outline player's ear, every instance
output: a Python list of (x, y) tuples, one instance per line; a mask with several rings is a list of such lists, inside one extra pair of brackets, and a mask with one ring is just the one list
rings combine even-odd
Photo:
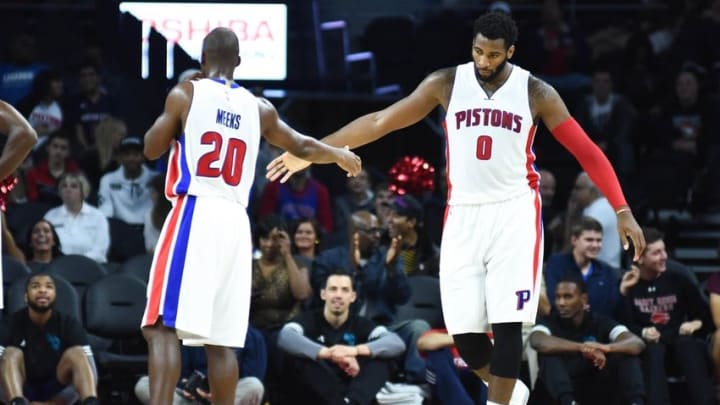
[(507, 58), (510, 59), (511, 59), (514, 54), (516, 47), (515, 49), (515, 45), (511, 45), (508, 49), (507, 54)]
[(241, 57), (239, 54), (237, 57), (236, 65), (234, 66), (239, 66), (241, 62)]

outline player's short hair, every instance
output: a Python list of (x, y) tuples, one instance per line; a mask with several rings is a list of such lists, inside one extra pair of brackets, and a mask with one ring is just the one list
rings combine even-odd
[(474, 24), (473, 38), (480, 34), (491, 40), (500, 39), (504, 40), (506, 49), (515, 44), (518, 37), (518, 30), (517, 25), (510, 15), (497, 11), (492, 11), (484, 14), (477, 18)]

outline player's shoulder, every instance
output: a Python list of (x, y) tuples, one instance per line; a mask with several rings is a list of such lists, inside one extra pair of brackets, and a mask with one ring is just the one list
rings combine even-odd
[(528, 94), (531, 102), (536, 103), (540, 103), (545, 101), (552, 100), (559, 97), (559, 95), (555, 88), (543, 80), (531, 74), (530, 74), (528, 78)]
[(432, 72), (426, 77), (426, 81), (443, 86), (452, 85), (453, 81), (454, 82), (457, 69), (457, 66), (452, 66), (439, 69)]

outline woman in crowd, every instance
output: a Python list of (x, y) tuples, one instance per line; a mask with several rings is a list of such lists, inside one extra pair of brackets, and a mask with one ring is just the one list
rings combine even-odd
[(40, 271), (57, 257), (62, 255), (59, 237), (53, 225), (45, 219), (41, 219), (36, 222), (28, 232), (25, 242), (25, 255), (27, 259), (27, 264), (33, 272)]

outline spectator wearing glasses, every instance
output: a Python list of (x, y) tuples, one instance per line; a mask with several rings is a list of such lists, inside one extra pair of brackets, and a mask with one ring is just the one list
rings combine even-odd
[[(383, 230), (377, 217), (368, 211), (355, 211), (348, 220), (348, 239), (345, 244), (322, 252), (315, 260), (311, 274), (312, 289), (317, 293), (321, 290), (327, 277), (333, 270), (342, 269), (353, 275), (357, 298), (350, 308), (351, 313), (362, 315), (379, 324), (386, 326), (402, 338), (407, 347), (403, 367), (406, 379), (412, 382), (424, 382), (425, 365), (416, 348), (416, 343), (421, 335), (430, 328), (426, 321), (414, 319), (400, 320), (396, 317), (397, 307), (406, 303), (410, 299), (411, 291), (402, 260), (399, 256), (399, 237), (392, 238), (389, 246), (382, 245), (381, 238)], [(322, 306), (322, 301), (316, 295), (315, 304), (316, 308)]]

